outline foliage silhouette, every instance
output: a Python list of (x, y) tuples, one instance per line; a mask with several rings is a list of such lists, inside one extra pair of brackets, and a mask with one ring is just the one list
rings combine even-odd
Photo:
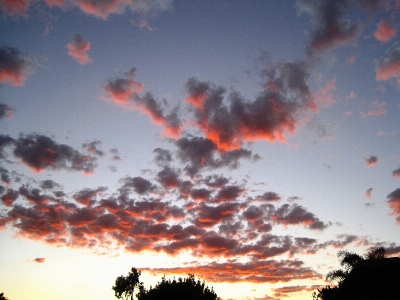
[(0, 293), (0, 300), (10, 300), (8, 298), (4, 296), (4, 293)]
[(112, 287), (115, 293), (115, 297), (119, 299), (123, 299), (128, 300), (129, 298), (133, 300), (134, 291), (136, 287), (140, 288), (143, 284), (139, 282), (139, 277), (141, 274), (140, 270), (139, 273), (135, 268), (131, 268), (131, 270), (128, 274), (128, 276), (124, 276), (122, 275), (116, 278), (115, 282), (115, 286)]
[(335, 286), (326, 286), (320, 289), (313, 293), (313, 300), (334, 300), (338, 299), (341, 287), (344, 281), (357, 264), (365, 260), (370, 260), (381, 259), (385, 258), (385, 249), (382, 247), (378, 247), (372, 249), (363, 257), (353, 252), (345, 251), (338, 251), (338, 257), (341, 258), (340, 264), (343, 269), (334, 270), (329, 272), (326, 276), (326, 280), (333, 281), (337, 281), (338, 284)]
[(119, 299), (123, 298), (124, 300), (133, 299), (135, 287), (139, 290), (136, 296), (138, 300), (214, 300), (218, 300), (220, 299), (214, 291), (213, 288), (209, 288), (204, 281), (196, 280), (194, 275), (190, 274), (185, 278), (179, 277), (177, 281), (175, 278), (173, 280), (167, 279), (163, 275), (161, 282), (158, 282), (156, 286), (146, 289), (143, 284), (144, 283), (139, 281), (140, 274), (142, 273), (134, 268), (132, 268), (127, 277), (121, 276), (117, 277), (115, 284), (112, 288), (115, 292), (115, 296)]

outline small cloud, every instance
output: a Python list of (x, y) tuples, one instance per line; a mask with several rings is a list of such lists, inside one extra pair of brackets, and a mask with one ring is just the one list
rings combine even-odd
[(386, 108), (385, 110), (386, 103), (384, 102), (379, 103), (378, 100), (375, 100), (371, 105), (371, 109), (366, 112), (360, 112), (361, 117), (366, 118), (364, 117), (376, 116), (385, 115), (386, 113)]
[(11, 85), (16, 86), (21, 86), (23, 85), (27, 75), (29, 73), (33, 70), (33, 64), (29, 55), (23, 53), (16, 48), (10, 47), (0, 47), (0, 82), (6, 82)]
[(32, 261), (34, 262), (39, 263), (44, 263), (45, 262), (45, 258), (43, 257), (38, 257), (40, 258), (36, 258)]
[(366, 165), (367, 167), (376, 166), (378, 159), (378, 157), (374, 155), (371, 155), (370, 157), (365, 160)]
[(374, 33), (375, 38), (381, 42), (386, 43), (388, 42), (396, 36), (397, 30), (396, 26), (393, 26), (387, 23), (386, 21), (382, 20), (378, 23), (376, 31)]
[(396, 221), (400, 226), (400, 188), (399, 188), (387, 195), (387, 197), (389, 200), (387, 202), (389, 206), (392, 210), (389, 215), (392, 216), (396, 216)]
[(384, 56), (377, 64), (375, 69), (376, 71), (376, 81), (384, 81), (389, 80), (392, 78), (400, 79), (400, 42), (396, 42), (390, 47), (389, 47)]
[(349, 64), (354, 64), (355, 60), (356, 62), (357, 56), (354, 54), (350, 55), (346, 60), (346, 64), (351, 65)]
[(76, 60), (81, 64), (84, 65), (92, 62), (92, 59), (88, 56), (87, 52), (90, 48), (90, 43), (89, 41), (85, 41), (82, 36), (78, 34), (74, 34), (72, 42), (67, 44), (68, 52), (68, 54)]
[(4, 118), (12, 118), (14, 115), (14, 108), (6, 104), (2, 103), (0, 103), (0, 120)]
[(349, 100), (350, 99), (354, 99), (358, 96), (356, 94), (352, 89), (349, 94), (349, 95), (345, 98)]
[(371, 195), (373, 188), (369, 188), (365, 193), (365, 197), (369, 199), (371, 199)]
[(394, 169), (392, 173), (393, 177), (398, 178), (400, 179), (400, 166), (399, 168), (395, 170)]

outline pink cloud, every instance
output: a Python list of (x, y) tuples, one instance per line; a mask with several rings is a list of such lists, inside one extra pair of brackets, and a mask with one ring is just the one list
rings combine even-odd
[(336, 90), (336, 79), (332, 79), (332, 80), (327, 81), (325, 87), (321, 88), (319, 92), (315, 95), (315, 97), (319, 106), (323, 108), (327, 108), (331, 106), (335, 101), (333, 96), (332, 91)]
[(380, 81), (384, 81), (388, 80), (392, 78), (400, 79), (400, 42), (396, 42), (387, 50), (383, 58), (377, 63), (376, 68), (376, 80)]
[(85, 41), (82, 36), (78, 34), (74, 34), (72, 42), (67, 44), (68, 52), (68, 54), (76, 60), (81, 64), (84, 65), (92, 62), (92, 59), (88, 56), (87, 52), (90, 48), (90, 43), (89, 41)]
[(349, 56), (346, 60), (346, 64), (354, 64), (355, 60), (356, 62), (357, 57), (358, 56), (353, 54)]
[(365, 197), (369, 199), (371, 199), (371, 195), (373, 188), (369, 188), (365, 193)]
[(28, 9), (30, 4), (30, 0), (6, 0), (0, 2), (0, 11), (3, 11), (11, 15), (16, 14), (20, 14), (22, 15), (26, 13)]
[(0, 120), (4, 118), (12, 118), (14, 115), (14, 108), (6, 104), (2, 103), (0, 103)]
[(370, 157), (365, 160), (365, 163), (367, 167), (369, 167), (376, 166), (378, 161), (378, 157), (374, 155), (371, 155)]
[(385, 110), (386, 103), (384, 102), (379, 103), (378, 100), (376, 100), (371, 104), (372, 108), (366, 112), (360, 112), (361, 117), (366, 118), (364, 117), (376, 116), (385, 115), (386, 113), (386, 108)]
[(0, 82), (6, 82), (12, 85), (17, 86), (21, 86), (24, 82), (28, 73), (33, 69), (33, 65), (28, 55), (21, 52), (16, 48), (10, 47), (0, 47)]
[(381, 42), (386, 43), (393, 39), (397, 32), (397, 28), (395, 26), (389, 25), (386, 21), (382, 20), (378, 23), (376, 31), (374, 33), (375, 38)]

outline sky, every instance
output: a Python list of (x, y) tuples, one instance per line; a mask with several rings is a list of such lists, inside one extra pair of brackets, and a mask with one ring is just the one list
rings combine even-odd
[(328, 283), (324, 279), (327, 272), (341, 267), (336, 253), (343, 250), (364, 254), (373, 247), (385, 246), (387, 256), (400, 256), (400, 83), (399, 0), (299, 0), (295, 1), (255, 0), (241, 1), (229, 0), (0, 0), (0, 291), (11, 300), (34, 299), (114, 299), (112, 287), (117, 277), (137, 268), (146, 287), (153, 285), (164, 275), (170, 278), (193, 274), (211, 286), (222, 299), (277, 300), (311, 299), (312, 292)]

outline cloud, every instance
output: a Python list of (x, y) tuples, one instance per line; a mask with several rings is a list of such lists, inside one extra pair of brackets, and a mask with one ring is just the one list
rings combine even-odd
[(190, 78), (186, 84), (187, 95), (186, 102), (190, 104), (194, 113), (194, 124), (205, 134), (206, 138), (212, 141), (220, 150), (228, 151), (242, 148), (242, 143), (260, 140), (267, 140), (271, 142), (286, 142), (286, 134), (295, 134), (302, 113), (309, 111), (316, 111), (316, 104), (307, 84), (309, 75), (306, 63), (299, 61), (278, 63), (262, 71), (262, 75), (266, 80), (264, 91), (259, 94), (254, 101), (245, 100), (237, 91), (229, 94), (225, 104), (224, 99), (225, 89), (208, 82), (202, 82), (195, 78)]
[(157, 175), (157, 180), (163, 187), (167, 189), (171, 189), (179, 187), (180, 183), (178, 172), (178, 171), (167, 166), (166, 165)]
[(318, 93), (315, 94), (315, 96), (316, 100), (320, 107), (324, 108), (328, 108), (329, 107), (335, 102), (334, 97), (332, 93), (332, 91), (336, 90), (336, 79), (333, 79), (326, 82), (326, 86), (320, 89)]
[(230, 282), (232, 283), (245, 281), (257, 283), (266, 282), (270, 283), (287, 282), (296, 279), (322, 279), (321, 275), (309, 268), (304, 266), (304, 262), (297, 260), (284, 260), (280, 261), (270, 260), (263, 260), (265, 261), (235, 262), (227, 262), (223, 263), (213, 262), (209, 264), (198, 264), (185, 267), (173, 268), (142, 268), (141, 270), (153, 273), (172, 274), (180, 275), (190, 273), (194, 268), (196, 271), (196, 275), (205, 280), (212, 282)]
[(287, 225), (291, 225), (302, 224), (306, 226), (310, 229), (317, 230), (325, 229), (328, 226), (321, 221), (312, 213), (308, 211), (303, 207), (299, 205), (295, 204), (289, 205), (290, 204), (285, 204), (278, 208), (272, 216), (272, 219), (279, 224)]
[(12, 118), (14, 116), (14, 112), (15, 112), (14, 108), (6, 104), (2, 103), (0, 103), (0, 120), (4, 118)]
[[(2, 135), (0, 137), (0, 150), (11, 146), (13, 155), (36, 172), (40, 172), (46, 169), (59, 170), (63, 169), (71, 171), (82, 171), (86, 174), (92, 173), (96, 166), (96, 158), (92, 156), (82, 154), (70, 146), (63, 144), (59, 144), (49, 137), (34, 133), (26, 135), (21, 135), (18, 139), (14, 139), (8, 136)], [(4, 151), (0, 151), (1, 155)]]
[(397, 178), (400, 178), (400, 166), (398, 169), (394, 170), (393, 169), (392, 175)]
[(82, 36), (78, 34), (74, 34), (73, 36), (73, 40), (70, 44), (69, 42), (66, 47), (68, 48), (68, 54), (76, 60), (81, 64), (84, 65), (92, 62), (92, 59), (88, 56), (87, 51), (91, 48), (90, 43), (89, 41), (85, 41), (83, 37)]
[(367, 167), (369, 167), (376, 166), (376, 165), (378, 161), (378, 157), (374, 155), (371, 155), (370, 157), (365, 160), (365, 163)]
[(182, 129), (182, 125), (178, 115), (178, 109), (177, 107), (171, 110), (169, 114), (164, 113), (164, 110), (160, 103), (160, 101), (155, 99), (152, 94), (148, 92), (142, 96), (138, 95), (143, 91), (143, 84), (135, 80), (136, 69), (132, 68), (130, 71), (124, 74), (126, 76), (108, 80), (104, 86), (104, 89), (108, 95), (102, 97), (106, 100), (111, 100), (115, 103), (126, 109), (133, 109), (138, 110), (149, 116), (155, 124), (161, 125), (165, 128), (163, 134), (168, 136), (177, 137), (181, 134)]
[(30, 4), (30, 0), (6, 0), (8, 1), (4, 1), (0, 2), (0, 12), (4, 14), (14, 15), (17, 14), (22, 15), (26, 13), (28, 9)]
[(14, 86), (19, 86), (23, 85), (27, 75), (33, 70), (33, 64), (29, 56), (19, 51), (18, 48), (8, 47), (2, 46), (0, 49), (0, 82), (5, 82), (10, 84)]
[(38, 257), (40, 258), (35, 258), (33, 261), (37, 263), (44, 263), (45, 262), (45, 258), (43, 257)]
[(261, 195), (256, 197), (255, 200), (258, 201), (264, 202), (265, 201), (270, 202), (275, 201), (279, 201), (281, 200), (281, 196), (274, 192), (265, 192), (265, 193)]
[(243, 158), (255, 158), (249, 150), (241, 149), (226, 151), (219, 151), (217, 145), (209, 139), (201, 137), (184, 137), (174, 141), (178, 149), (176, 152), (177, 157), (184, 163), (189, 163), (185, 167), (186, 172), (191, 176), (193, 176), (199, 172), (202, 168), (213, 169), (224, 167), (228, 167), (235, 170), (239, 164), (239, 160)]
[[(133, 0), (62, 0), (45, 0), (45, 3), (50, 6), (58, 6), (67, 9), (77, 7), (84, 12), (106, 20), (110, 14), (120, 14), (128, 10), (143, 14), (151, 13), (155, 14), (161, 11), (170, 10), (172, 7), (172, 0), (141, 0), (139, 1)], [(22, 15), (27, 12), (30, 5), (30, 0), (8, 0), (2, 2), (0, 6), (1, 11), (9, 15), (18, 14)]]
[(311, 16), (311, 22), (314, 27), (309, 33), (308, 51), (313, 51), (315, 50), (320, 52), (328, 50), (356, 39), (361, 30), (361, 25), (357, 22), (353, 22), (345, 18), (349, 3), (345, 0), (329, 0), (325, 1), (311, 0), (297, 0), (297, 6), (300, 12), (305, 12)]
[(155, 187), (151, 182), (139, 176), (140, 177), (133, 177), (133, 178), (128, 176), (120, 180), (120, 182), (124, 185), (120, 188), (120, 192), (124, 193), (124, 194), (128, 192), (129, 193), (132, 189), (137, 193), (140, 195), (147, 194), (153, 191), (154, 191)]
[(369, 188), (365, 193), (365, 197), (369, 199), (371, 199), (371, 195), (373, 188)]
[(105, 153), (97, 148), (101, 145), (101, 141), (97, 140), (94, 141), (85, 143), (82, 145), (84, 149), (86, 149), (90, 154), (99, 156), (100, 157), (104, 155), (104, 154)]
[(380, 81), (384, 81), (388, 80), (392, 78), (400, 78), (400, 42), (395, 42), (392, 46), (388, 48), (385, 54), (382, 59), (378, 61), (375, 69), (376, 71), (376, 80)]
[(391, 211), (389, 215), (392, 216), (396, 216), (396, 221), (399, 225), (400, 223), (400, 188), (399, 188), (387, 195), (387, 197), (389, 200), (387, 202), (392, 211)]
[(379, 103), (378, 100), (375, 100), (371, 105), (372, 108), (365, 113), (366, 112), (360, 112), (361, 117), (366, 118), (364, 117), (377, 116), (384, 115), (386, 114), (386, 110), (385, 108), (386, 104), (385, 102)]
[(382, 20), (378, 23), (376, 31), (374, 33), (375, 38), (381, 42), (386, 43), (393, 39), (397, 33), (397, 29), (396, 27), (389, 24), (383, 20)]

